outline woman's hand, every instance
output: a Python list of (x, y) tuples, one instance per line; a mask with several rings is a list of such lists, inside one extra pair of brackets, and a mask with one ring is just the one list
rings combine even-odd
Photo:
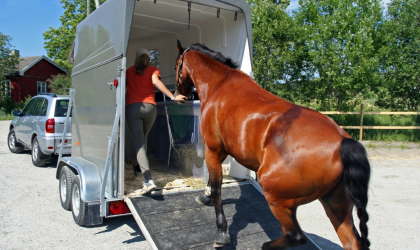
[(175, 96), (174, 101), (178, 101), (185, 102), (187, 98), (186, 96), (179, 94), (180, 95)]
[(179, 103), (179, 104), (187, 102), (186, 101), (187, 97), (183, 95), (179, 94), (175, 96), (175, 95), (170, 92), (167, 88), (160, 80), (158, 75), (157, 74), (153, 74), (152, 77), (152, 81), (155, 87), (168, 97), (170, 98), (173, 96), (175, 97), (174, 100), (175, 101)]

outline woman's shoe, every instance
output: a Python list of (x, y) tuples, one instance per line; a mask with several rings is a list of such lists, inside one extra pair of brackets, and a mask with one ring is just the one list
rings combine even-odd
[(153, 180), (149, 180), (146, 184), (146, 182), (143, 182), (143, 187), (140, 192), (141, 195), (149, 195), (151, 192), (159, 190), (156, 186)]

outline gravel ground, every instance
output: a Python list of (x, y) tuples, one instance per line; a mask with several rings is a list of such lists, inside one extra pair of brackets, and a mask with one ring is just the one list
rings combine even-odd
[(56, 161), (49, 163), (44, 167), (36, 167), (32, 165), (30, 151), (25, 151), (21, 154), (12, 154), (7, 147), (8, 126), (11, 121), (0, 121), (0, 249), (142, 249), (146, 250), (151, 249), (132, 216), (127, 216), (109, 219), (105, 219), (101, 226), (81, 227), (74, 223), (71, 211), (64, 210), (60, 205), (58, 187), (59, 182), (56, 178)]
[[(367, 209), (370, 219), (368, 223), (369, 233), (369, 238), (371, 242), (371, 249), (383, 250), (384, 249), (420, 249), (420, 242), (419, 238), (420, 232), (420, 145), (415, 143), (409, 143), (363, 142), (367, 150), (372, 170), (369, 191), (369, 201)], [(303, 230), (324, 250), (330, 250), (343, 249), (333, 227), (325, 213), (321, 204), (318, 200), (298, 208), (298, 219)], [(356, 223), (358, 228), (357, 214), (353, 212)]]
[[(71, 212), (62, 209), (59, 201), (58, 182), (55, 178), (56, 170), (56, 162), (50, 162), (44, 167), (36, 167), (31, 164), (30, 150), (18, 155), (10, 153), (6, 141), (10, 121), (0, 121), (0, 249), (96, 249), (100, 248), (105, 249), (115, 248), (122, 249), (151, 249), (132, 216), (128, 216), (104, 220), (104, 224), (92, 227), (81, 227), (74, 224)], [(367, 147), (372, 169), (372, 177), (370, 186), (368, 211), (370, 215), (369, 228), (369, 235), (372, 245), (372, 249), (419, 249), (420, 239), (414, 235), (420, 235), (420, 202), (418, 198), (420, 193), (420, 148), (418, 144), (394, 143), (375, 143), (363, 142)], [(324, 250), (337, 249), (342, 249), (340, 242), (320, 203), (316, 201), (299, 208), (298, 213), (298, 219), (303, 230)]]

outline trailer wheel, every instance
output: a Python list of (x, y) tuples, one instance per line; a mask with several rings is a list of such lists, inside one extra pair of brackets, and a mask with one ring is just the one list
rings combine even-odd
[(8, 139), (7, 139), (9, 150), (13, 153), (19, 153), (23, 152), (24, 148), (25, 147), (21, 144), (17, 142), (15, 134), (14, 129), (11, 129), (8, 135)]
[(41, 167), (45, 165), (47, 161), (47, 159), (42, 159), (45, 158), (45, 155), (41, 152), (38, 140), (37, 141), (37, 137), (33, 138), (32, 147), (31, 153), (33, 165), (36, 166)]
[(65, 166), (61, 169), (60, 173), (59, 184), (59, 190), (61, 206), (66, 210), (71, 210), (71, 203), (72, 183), (72, 179), (74, 175), (72, 171), (66, 166)]
[(72, 185), (71, 202), (72, 212), (75, 223), (81, 226), (85, 225), (85, 203), (81, 198), (80, 179), (78, 175), (74, 175), (72, 179)]

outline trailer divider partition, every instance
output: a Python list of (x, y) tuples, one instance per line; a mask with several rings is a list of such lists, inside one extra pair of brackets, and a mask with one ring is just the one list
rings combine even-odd
[[(146, 238), (154, 249), (176, 249), (180, 246), (201, 247), (207, 248), (212, 240), (208, 236), (213, 229), (216, 233), (213, 208), (196, 204), (194, 197), (201, 192), (208, 179), (208, 174), (204, 159), (204, 147), (198, 126), (201, 113), (200, 103), (196, 91), (194, 100), (188, 101), (186, 105), (178, 105), (156, 92), (158, 116), (148, 137), (147, 151), (153, 178), (163, 191), (148, 197), (140, 196), (126, 184), (128, 179), (134, 181), (134, 186), (141, 188), (141, 177), (134, 179), (131, 165), (136, 159), (131, 136), (125, 121), (126, 69), (134, 65), (136, 51), (142, 47), (152, 51), (152, 63), (159, 67), (163, 82), (170, 90), (174, 90), (176, 82), (174, 67), (177, 54), (176, 43), (177, 38), (185, 45), (200, 43), (231, 58), (239, 64), (239, 69), (252, 77), (252, 33), (250, 8), (244, 0), (199, 0), (189, 1), (167, 0), (107, 0), (77, 26), (74, 47), (74, 63), (70, 104), (68, 115), (72, 109), (72, 155), (64, 158), (60, 152), (57, 167), (56, 177), (60, 182), (60, 197), (63, 208), (72, 210), (75, 222), (80, 225), (97, 225), (102, 223), (104, 218), (133, 214)], [(226, 179), (230, 178), (223, 187), (225, 212), (230, 213), (230, 227), (238, 230), (235, 236), (238, 244), (249, 249), (252, 239), (276, 237), (281, 234), (280, 225), (269, 212), (255, 173), (246, 169), (229, 156), (222, 165)], [(199, 180), (188, 188), (176, 188), (177, 183)], [(181, 235), (194, 235), (194, 232), (202, 232), (200, 237), (185, 237)], [(249, 211), (259, 211), (250, 222)], [(238, 221), (247, 221), (244, 227), (239, 226)], [(179, 231), (175, 230), (177, 224), (182, 225)]]

